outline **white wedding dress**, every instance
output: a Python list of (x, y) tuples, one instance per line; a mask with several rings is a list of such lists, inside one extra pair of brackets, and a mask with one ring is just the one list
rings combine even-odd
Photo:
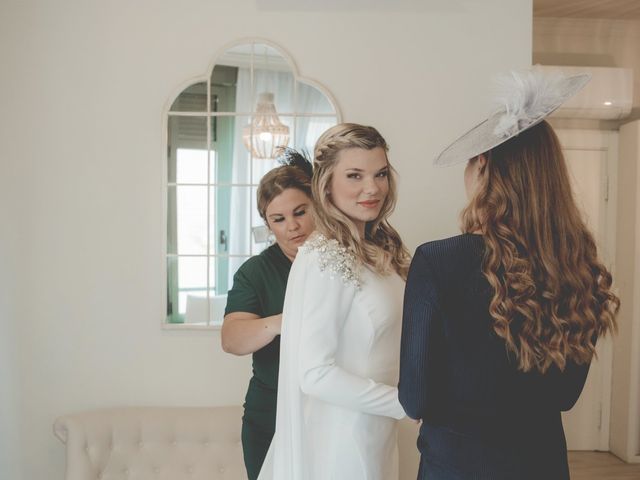
[(405, 416), (397, 395), (402, 304), (404, 281), (396, 274), (381, 276), (365, 266), (358, 266), (352, 256), (334, 240), (315, 233), (298, 251), (289, 276), (283, 312), (276, 426), (275, 434), (258, 480), (398, 480), (397, 441), (397, 420)]

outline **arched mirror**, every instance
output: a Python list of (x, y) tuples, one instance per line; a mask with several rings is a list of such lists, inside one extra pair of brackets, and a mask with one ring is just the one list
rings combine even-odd
[(206, 78), (194, 82), (176, 96), (167, 112), (167, 186), (166, 325), (218, 327), (222, 321), (227, 292), (232, 284), (233, 274), (246, 259), (260, 252), (270, 244), (268, 232), (256, 209), (256, 189), (261, 177), (278, 163), (274, 158), (277, 147), (288, 146), (312, 152), (314, 143), (323, 131), (340, 121), (335, 101), (317, 84), (299, 77), (290, 58), (274, 45), (264, 41), (250, 41), (231, 47), (219, 56)]

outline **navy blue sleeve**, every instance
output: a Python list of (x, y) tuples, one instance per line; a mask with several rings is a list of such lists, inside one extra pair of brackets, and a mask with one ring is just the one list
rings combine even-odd
[(427, 416), (432, 396), (432, 390), (437, 382), (437, 365), (443, 366), (437, 357), (443, 341), (443, 333), (436, 287), (430, 266), (423, 252), (419, 247), (412, 261), (409, 272), (405, 291), (403, 316), (400, 363), (399, 400), (408, 416), (415, 419), (421, 419)]

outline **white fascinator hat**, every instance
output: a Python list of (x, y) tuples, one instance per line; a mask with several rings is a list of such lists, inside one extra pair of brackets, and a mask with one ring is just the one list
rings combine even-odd
[(496, 106), (494, 113), (457, 139), (442, 151), (434, 160), (435, 166), (448, 166), (466, 161), (490, 150), (516, 136), (520, 133), (538, 124), (586, 85), (592, 76), (588, 73), (566, 76), (559, 73), (545, 73), (535, 67), (526, 70), (509, 72), (497, 78), (495, 102)]

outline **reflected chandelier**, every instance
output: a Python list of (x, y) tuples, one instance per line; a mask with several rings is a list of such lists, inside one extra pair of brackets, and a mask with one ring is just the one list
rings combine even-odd
[(274, 93), (264, 92), (259, 94), (255, 113), (251, 123), (243, 128), (243, 141), (245, 146), (252, 154), (253, 158), (266, 159), (271, 159), (277, 156), (279, 149), (288, 146), (290, 137), (289, 132), (289, 127), (283, 124), (280, 120), (277, 114), (274, 103)]

